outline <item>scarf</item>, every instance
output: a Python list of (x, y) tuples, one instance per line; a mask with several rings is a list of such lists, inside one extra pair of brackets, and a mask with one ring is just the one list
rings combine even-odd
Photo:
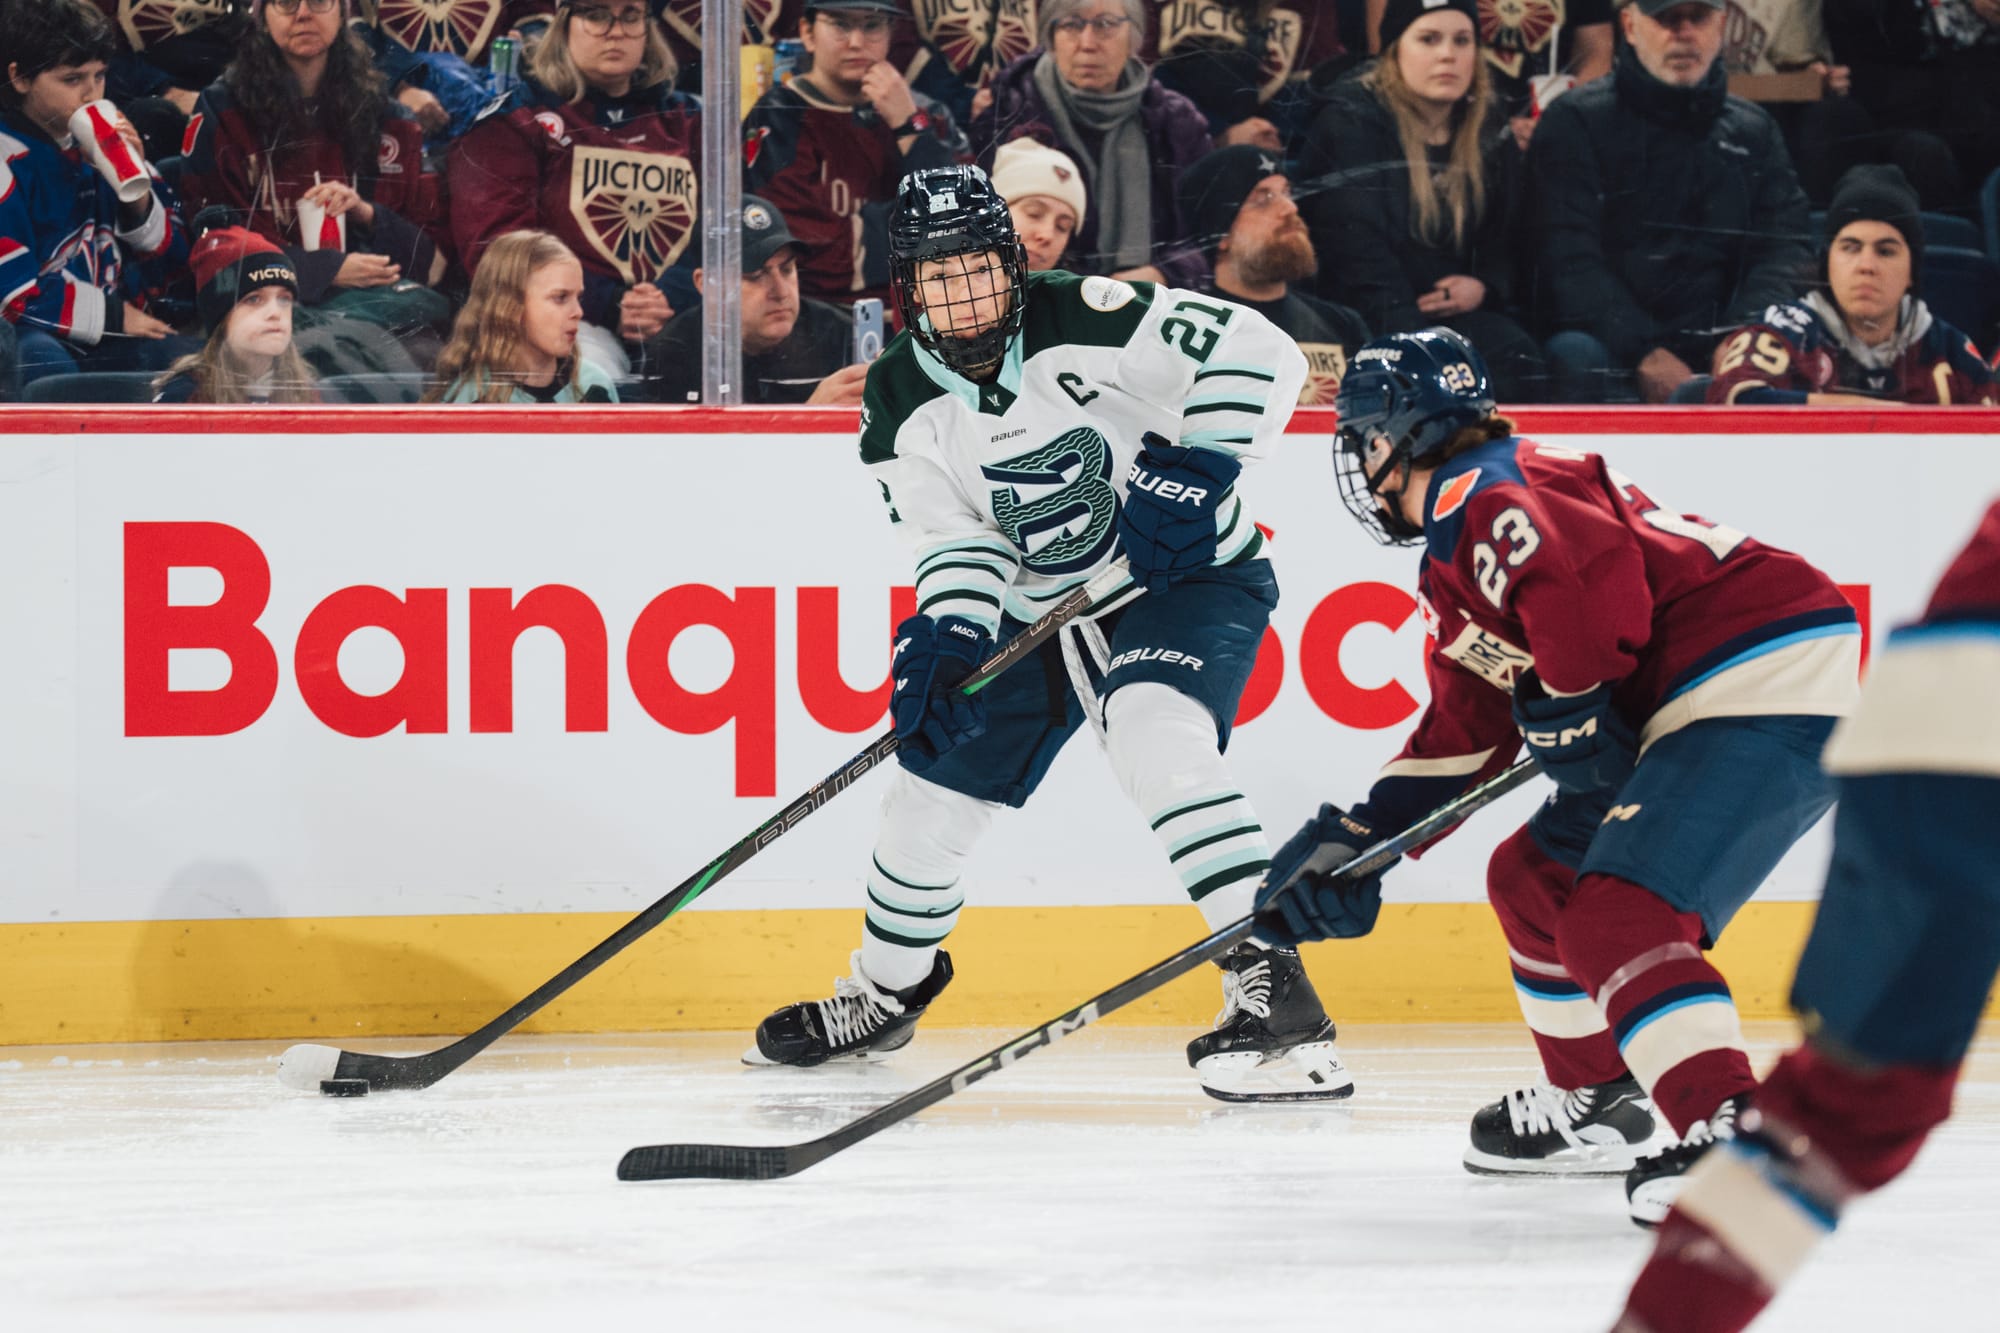
[[(1072, 88), (1060, 79), (1052, 55), (1045, 54), (1037, 61), (1031, 76), (1057, 132), (1086, 175), (1098, 219), (1098, 249), (1118, 271), (1151, 263), (1151, 156), (1138, 106), (1150, 85), (1150, 75), (1137, 59), (1129, 61), (1119, 89), (1105, 94)], [(1100, 136), (1098, 152), (1093, 156), (1087, 149), (1078, 128)]]

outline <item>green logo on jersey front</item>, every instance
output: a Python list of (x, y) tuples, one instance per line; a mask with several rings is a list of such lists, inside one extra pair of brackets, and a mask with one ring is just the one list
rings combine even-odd
[[(1025, 568), (1043, 574), (1058, 575), (1091, 569), (1114, 543), (1118, 497), (1111, 483), (1113, 460), (1109, 442), (1096, 430), (1086, 426), (1072, 429), (1048, 444), (996, 464), (982, 465), (982, 475), (1004, 487), (989, 493), (998, 530), (1023, 554)], [(1032, 499), (1023, 499), (1020, 487), (1055, 488)]]

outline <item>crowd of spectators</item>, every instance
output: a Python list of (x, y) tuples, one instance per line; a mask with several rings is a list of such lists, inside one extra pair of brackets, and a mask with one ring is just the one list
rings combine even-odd
[[(745, 395), (754, 403), (857, 403), (872, 322), (890, 319), (886, 216), (901, 175), (924, 166), (979, 162), (1012, 209), (1030, 264), (1210, 291), (1262, 311), (1301, 344), (1313, 368), (1302, 401), (1330, 402), (1352, 352), (1372, 334), (1448, 324), (1481, 349), (1507, 402), (1993, 402), (2000, 351), (2000, 0), (952, 0), (744, 0), (743, 69), (778, 73), (743, 101), (742, 323)], [(158, 8), (116, 0), (0, 0), (0, 401), (118, 397), (172, 401), (692, 402), (700, 399), (704, 277), (700, 252), (701, 0), (193, 0)]]

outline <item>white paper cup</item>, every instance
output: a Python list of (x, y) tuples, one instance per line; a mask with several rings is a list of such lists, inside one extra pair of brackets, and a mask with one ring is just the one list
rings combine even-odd
[(297, 205), (301, 242), (306, 250), (345, 250), (345, 214), (337, 214), (329, 217), (323, 208), (311, 199), (302, 197)]
[(118, 131), (119, 111), (108, 99), (83, 104), (70, 118), (69, 129), (81, 152), (112, 186), (120, 202), (131, 204), (144, 200), (151, 192), (151, 182), (142, 160), (131, 149)]

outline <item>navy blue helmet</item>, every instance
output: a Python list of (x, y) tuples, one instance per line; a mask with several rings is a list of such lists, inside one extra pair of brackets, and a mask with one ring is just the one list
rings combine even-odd
[[(920, 170), (903, 177), (889, 222), (891, 286), (902, 323), (916, 341), (958, 373), (976, 378), (991, 372), (1004, 358), (1008, 344), (1022, 327), (1027, 290), (1026, 257), (1007, 206), (978, 166), (958, 166)], [(929, 310), (918, 273), (925, 261), (942, 261), (952, 276), (933, 285), (931, 301), (942, 300), (955, 309)], [(947, 334), (937, 326), (942, 323), (978, 332)]]
[[(1422, 527), (1403, 518), (1398, 505), (1386, 512), (1376, 501), (1382, 484), (1399, 471), (1406, 487), (1411, 466), (1431, 466), (1442, 461), (1446, 445), (1462, 428), (1482, 422), (1492, 414), (1495, 403), (1485, 363), (1470, 343), (1452, 329), (1436, 327), (1415, 332), (1392, 334), (1368, 342), (1354, 356), (1340, 384), (1336, 400), (1338, 428), (1334, 446), (1334, 463), (1343, 501), (1354, 516), (1380, 543), (1404, 545), (1422, 541)], [(1369, 471), (1369, 445), (1386, 441), (1386, 456), (1378, 449), (1378, 466)]]

